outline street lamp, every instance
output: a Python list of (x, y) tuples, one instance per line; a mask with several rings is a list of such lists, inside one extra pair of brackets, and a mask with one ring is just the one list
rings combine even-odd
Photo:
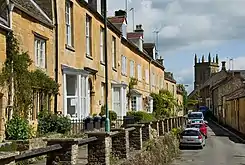
[(105, 83), (106, 93), (105, 91), (106, 98), (106, 102), (105, 106), (106, 110), (105, 109), (106, 113), (105, 128), (106, 133), (107, 132), (110, 132), (110, 121), (109, 117), (108, 102), (108, 65), (107, 48), (107, 0), (104, 0), (104, 15), (103, 13), (104, 17), (104, 41), (105, 47), (104, 51), (105, 59)]

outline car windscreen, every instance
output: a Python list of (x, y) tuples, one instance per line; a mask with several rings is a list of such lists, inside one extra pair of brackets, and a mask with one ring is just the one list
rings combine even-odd
[(194, 130), (186, 130), (182, 132), (181, 135), (182, 136), (199, 136), (200, 135), (198, 131)]
[(197, 113), (199, 114), (195, 113), (190, 113), (192, 114), (188, 114), (188, 118), (191, 119), (202, 119), (202, 114), (200, 113), (201, 114)]
[(186, 126), (188, 127), (186, 128), (201, 128), (202, 125), (200, 124), (191, 124)]

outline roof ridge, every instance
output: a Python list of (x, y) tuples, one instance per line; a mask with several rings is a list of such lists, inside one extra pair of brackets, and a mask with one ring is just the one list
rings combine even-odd
[(30, 1), (40, 12), (52, 25), (52, 21), (46, 14), (39, 6), (36, 2), (33, 1), (35, 0), (30, 0)]

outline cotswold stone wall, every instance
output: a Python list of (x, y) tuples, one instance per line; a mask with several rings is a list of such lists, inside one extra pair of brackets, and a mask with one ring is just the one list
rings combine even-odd
[(124, 165), (141, 165), (158, 164), (162, 164), (170, 162), (172, 159), (179, 155), (180, 152), (179, 147), (179, 142), (176, 136), (171, 133), (169, 133), (165, 135), (165, 136), (153, 139), (146, 143), (144, 148), (143, 148), (142, 152), (139, 153), (130, 157), (127, 161), (122, 164)]

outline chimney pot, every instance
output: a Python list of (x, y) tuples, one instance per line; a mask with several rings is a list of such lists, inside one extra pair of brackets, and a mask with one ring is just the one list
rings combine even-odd
[(222, 69), (220, 70), (226, 70), (226, 61), (222, 61)]

